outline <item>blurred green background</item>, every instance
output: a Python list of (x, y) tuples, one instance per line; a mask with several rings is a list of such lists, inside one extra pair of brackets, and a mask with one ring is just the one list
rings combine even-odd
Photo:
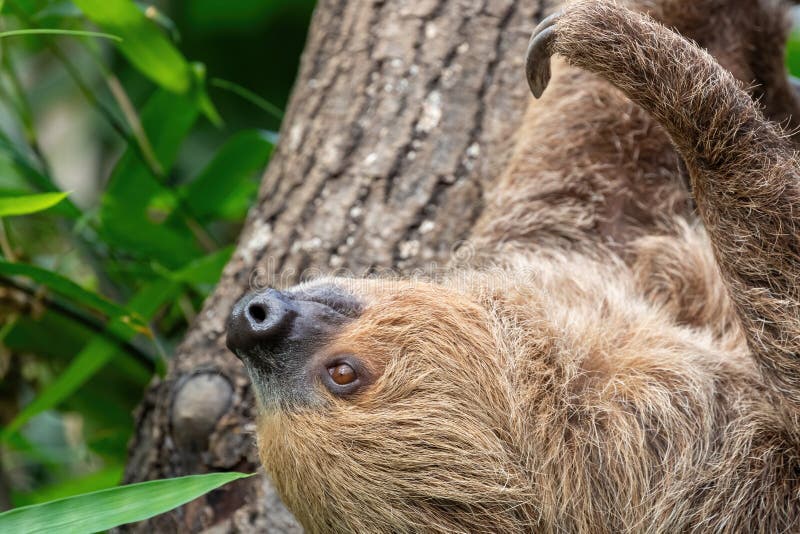
[[(117, 485), (120, 481), (133, 424), (132, 414), (153, 374), (163, 372), (166, 361), (220, 275), (267, 164), (296, 71), (313, 5), (312, 0), (190, 0), (143, 3), (126, 0), (0, 0), (0, 459), (0, 510)], [(42, 29), (104, 32), (122, 38), (30, 34)], [(793, 36), (787, 59), (791, 72), (800, 73), (800, 37)], [(57, 192), (70, 191), (65, 200)]]
[[(314, 2), (310, 0), (182, 0), (142, 3), (125, 0), (6, 0), (0, 12), (0, 468), (0, 510), (116, 485), (120, 480), (133, 424), (132, 414), (153, 374), (163, 372), (166, 361), (221, 273), (269, 159), (296, 72)], [(12, 33), (44, 28), (104, 32), (123, 38), (120, 42), (106, 38)], [(68, 190), (69, 196), (48, 209), (28, 214), (58, 200), (56, 196), (29, 196)]]

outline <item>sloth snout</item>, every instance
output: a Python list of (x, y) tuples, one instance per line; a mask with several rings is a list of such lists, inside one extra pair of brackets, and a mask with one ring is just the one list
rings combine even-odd
[(243, 360), (253, 355), (257, 348), (266, 353), (274, 352), (274, 348), (291, 333), (292, 326), (299, 312), (295, 303), (290, 297), (275, 289), (269, 289), (262, 292), (251, 293), (243, 297), (234, 307), (229, 319), (227, 331), (227, 346), (235, 354)]
[(262, 373), (275, 374), (291, 373), (303, 367), (313, 353), (340, 330), (347, 323), (355, 319), (360, 312), (360, 305), (354, 297), (340, 288), (328, 285), (309, 288), (294, 288), (283, 291), (272, 289), (247, 294), (236, 303), (228, 320), (226, 345), (249, 368), (259, 368)]

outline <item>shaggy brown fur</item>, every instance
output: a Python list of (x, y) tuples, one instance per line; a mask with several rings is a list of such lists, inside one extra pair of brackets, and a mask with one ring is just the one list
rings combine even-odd
[[(482, 250), (480, 267), (436, 282), (328, 279), (295, 289), (301, 292), (332, 283), (360, 297), (364, 310), (309, 360), (347, 353), (363, 363), (367, 379), (355, 395), (337, 396), (317, 381), (309, 381), (307, 405), (264, 401), (258, 429), (260, 456), (288, 505), (308, 530), (315, 532), (783, 532), (800, 531), (800, 160), (783, 129), (765, 119), (753, 96), (760, 98), (769, 116), (783, 120), (798, 108), (779, 63), (787, 28), (782, 7), (770, 0), (644, 0), (625, 3), (696, 39), (720, 60), (648, 17), (609, 2), (581, 0), (570, 4), (541, 34), (531, 65), (542, 73), (551, 53), (563, 56), (542, 99), (531, 104), (515, 157), (491, 194), (474, 238)], [(701, 220), (695, 220), (685, 183), (689, 182)], [(749, 95), (741, 83), (761, 82)]]

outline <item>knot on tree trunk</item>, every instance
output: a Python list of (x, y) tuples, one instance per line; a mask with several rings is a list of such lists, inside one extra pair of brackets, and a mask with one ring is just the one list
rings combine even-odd
[(183, 453), (195, 454), (207, 449), (209, 437), (222, 416), (230, 407), (233, 394), (233, 388), (229, 381), (218, 373), (206, 371), (185, 377), (183, 383), (179, 385), (173, 401), (170, 417), (172, 426), (172, 436), (177, 449)]

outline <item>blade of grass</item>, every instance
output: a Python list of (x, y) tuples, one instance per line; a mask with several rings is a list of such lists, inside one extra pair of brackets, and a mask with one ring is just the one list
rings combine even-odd
[(160, 176), (164, 174), (164, 171), (154, 152), (153, 148), (143, 128), (137, 112), (136, 111), (126, 92), (116, 76), (110, 73), (106, 73), (106, 82), (109, 89), (126, 119), (136, 140), (139, 144), (143, 156), (155, 174)]
[(151, 481), (108, 489), (35, 505), (14, 509), (0, 515), (0, 532), (24, 532), (28, 534), (63, 531), (78, 533), (88, 533), (106, 530), (123, 524), (146, 519), (173, 509), (229, 482), (251, 476), (243, 473), (232, 472), (228, 473), (215, 473)]
[(0, 197), (0, 217), (14, 216), (31, 214), (45, 210), (57, 204), (67, 197), (68, 192), (60, 193), (52, 192), (30, 195), (7, 197)]
[(218, 78), (211, 79), (211, 85), (231, 92), (250, 102), (272, 116), (281, 121), (283, 118), (283, 113), (281, 109), (253, 92), (233, 82)]
[(5, 219), (0, 219), (0, 251), (5, 259), (12, 262), (16, 262), (16, 253), (8, 238), (8, 221)]
[(45, 35), (71, 36), (103, 38), (121, 42), (122, 38), (116, 35), (100, 32), (75, 30), (40, 28), (31, 29), (13, 30), (0, 32), (0, 38), (4, 38), (16, 36)]

